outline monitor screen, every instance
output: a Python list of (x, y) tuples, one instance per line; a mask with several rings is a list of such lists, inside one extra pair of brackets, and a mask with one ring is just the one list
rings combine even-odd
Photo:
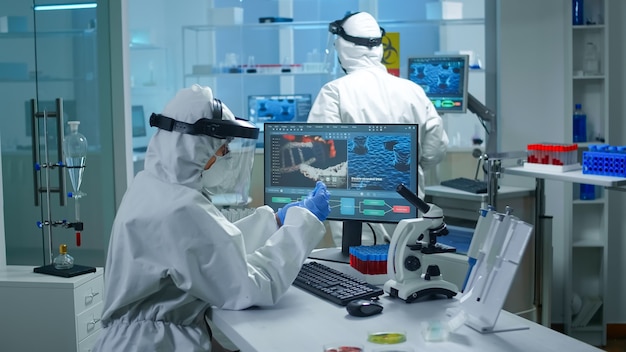
[(248, 119), (260, 129), (259, 134), (258, 146), (262, 147), (264, 139), (263, 136), (265, 122), (306, 122), (312, 105), (312, 99), (310, 94), (293, 94), (289, 95), (277, 94), (270, 94), (268, 95), (252, 95), (248, 97)]
[(142, 137), (147, 135), (145, 117), (144, 110), (142, 105), (133, 105), (131, 111), (132, 109), (132, 137)]
[(132, 138), (132, 142), (133, 152), (141, 154), (146, 152), (152, 133), (148, 133), (150, 132), (147, 127), (148, 124), (147, 119), (143, 105), (132, 105), (131, 108)]
[(408, 66), (409, 68), (408, 79), (421, 86), (439, 113), (465, 113), (467, 108), (469, 55), (436, 55), (438, 56), (416, 57), (409, 58)]
[[(340, 220), (344, 222), (344, 238), (349, 235), (354, 246), (361, 243), (361, 222), (396, 223), (403, 219), (417, 217), (417, 208), (395, 191), (401, 183), (413, 191), (417, 191), (418, 126), (414, 124), (374, 124), (266, 123), (265, 128), (264, 165), (264, 202), (276, 210), (286, 204), (303, 198), (313, 189), (317, 180), (323, 180), (329, 189), (331, 210), (328, 220)], [(346, 229), (353, 232), (346, 235)]]

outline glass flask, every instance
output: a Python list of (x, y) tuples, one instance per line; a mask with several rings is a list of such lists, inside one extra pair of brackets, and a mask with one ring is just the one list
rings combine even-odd
[(84, 170), (88, 144), (86, 139), (82, 134), (78, 132), (78, 127), (81, 121), (68, 121), (68, 125), (70, 126), (70, 133), (64, 138), (63, 145), (63, 151), (66, 165), (74, 191), (72, 197), (79, 198), (85, 195), (80, 190)]
[(62, 243), (59, 247), (59, 255), (54, 258), (53, 263), (53, 264), (55, 268), (60, 270), (69, 269), (73, 267), (74, 265), (74, 259), (71, 255), (67, 254), (67, 245)]

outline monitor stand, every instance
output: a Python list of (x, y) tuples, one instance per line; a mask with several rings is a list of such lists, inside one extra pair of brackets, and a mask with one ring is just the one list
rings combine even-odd
[(349, 248), (353, 246), (361, 246), (362, 225), (361, 221), (343, 220), (342, 239), (342, 248), (325, 248), (316, 250), (309, 255), (309, 258), (318, 260), (342, 263), (349, 263)]

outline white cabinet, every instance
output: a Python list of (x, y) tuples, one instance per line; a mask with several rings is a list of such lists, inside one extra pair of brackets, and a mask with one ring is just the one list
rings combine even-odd
[(0, 325), (0, 340), (3, 346), (16, 351), (42, 351), (46, 350), (63, 351), (90, 351), (97, 339), (101, 328), (100, 322), (103, 305), (103, 268), (97, 268), (96, 272), (85, 274), (70, 278), (66, 278), (34, 273), (32, 266), (8, 266), (0, 270), (0, 310), (2, 318)]
[[(595, 199), (582, 201), (580, 195), (581, 183), (573, 183), (571, 190), (566, 188), (564, 216), (570, 219), (565, 225), (565, 232), (571, 235), (565, 237), (564, 265), (567, 270), (564, 280), (564, 331), (571, 336), (594, 345), (606, 345), (606, 318), (609, 307), (605, 304), (608, 291), (608, 198), (610, 193), (595, 186)], [(564, 110), (570, 114), (565, 119), (565, 130), (569, 135), (569, 140), (573, 141), (573, 121), (572, 117), (576, 104), (580, 104), (587, 117), (587, 143), (579, 143), (580, 151), (585, 150), (589, 143), (611, 143), (608, 139), (610, 125), (608, 109), (610, 103), (609, 92), (609, 32), (608, 13), (611, 1), (586, 0), (584, 8), (585, 25), (573, 25), (570, 21), (565, 32), (571, 55), (566, 65), (566, 91), (565, 100), (569, 108)], [(590, 64), (589, 47), (595, 47), (597, 55), (597, 63)], [(568, 5), (568, 13), (572, 13), (572, 1), (565, 1)]]

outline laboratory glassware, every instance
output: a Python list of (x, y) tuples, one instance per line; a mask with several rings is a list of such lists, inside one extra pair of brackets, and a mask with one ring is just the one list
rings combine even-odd
[(67, 252), (67, 245), (62, 243), (59, 247), (59, 255), (57, 255), (54, 259), (53, 264), (56, 270), (57, 269), (62, 270), (71, 269), (74, 265), (74, 258), (70, 255)]
[(65, 138), (63, 142), (63, 151), (65, 159), (65, 163), (74, 191), (72, 195), (73, 198), (80, 198), (86, 195), (85, 193), (81, 192), (80, 188), (82, 184), (82, 180), (84, 171), (88, 145), (86, 138), (82, 134), (77, 131), (81, 121), (68, 121), (68, 125), (70, 126), (70, 133)]

